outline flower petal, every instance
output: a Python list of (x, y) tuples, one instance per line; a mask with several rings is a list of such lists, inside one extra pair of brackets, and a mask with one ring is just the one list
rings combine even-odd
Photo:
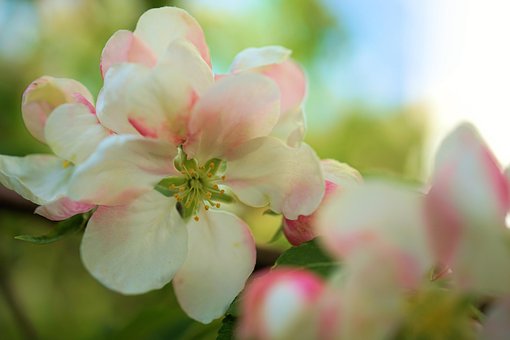
[(45, 137), (48, 144), (57, 155), (62, 158), (76, 164), (81, 163), (87, 159), (97, 147), (101, 141), (111, 134), (110, 132), (100, 124), (95, 114), (91, 113), (86, 105), (78, 104), (63, 104), (56, 108), (48, 119), (45, 128)]
[(417, 268), (424, 273), (432, 264), (432, 259), (426, 239), (426, 233), (422, 200), (420, 194), (396, 183), (377, 181), (368, 181), (361, 185), (353, 186), (348, 189), (337, 192), (326, 201), (317, 218), (317, 226), (322, 240), (329, 251), (340, 258), (347, 257), (356, 250), (383, 246), (406, 254), (421, 265)]
[(243, 288), (247, 279), (253, 270), (256, 258), (255, 244), (248, 226), (237, 217), (229, 213), (218, 211), (210, 211), (200, 214), (198, 223), (192, 220), (187, 224), (189, 253), (185, 262), (176, 275), (173, 284), (177, 298), (181, 306), (190, 317), (204, 323), (208, 323), (214, 319), (222, 316), (236, 296)]
[(157, 61), (157, 58), (148, 46), (138, 37), (129, 31), (123, 30), (119, 30), (108, 40), (102, 52), (100, 68), (103, 78), (111, 66), (125, 62), (134, 63), (139, 63), (148, 67), (154, 67)]
[(176, 154), (176, 148), (165, 142), (133, 136), (124, 135), (122, 136), (112, 136), (104, 140), (93, 154), (83, 163), (77, 167), (69, 185), (69, 197), (74, 200), (92, 204), (107, 205), (125, 204), (135, 197), (145, 192), (153, 190), (154, 186), (163, 178), (175, 174), (176, 171), (173, 166), (173, 159)]
[(197, 49), (205, 62), (210, 66), (210, 59), (209, 52), (202, 29), (196, 20), (184, 10), (174, 7), (161, 7), (163, 8), (151, 9), (145, 12), (140, 18), (135, 29), (134, 33), (144, 41), (153, 51), (156, 55), (160, 57), (171, 43), (179, 38), (183, 38), (191, 42)]
[(288, 219), (297, 219), (299, 215), (310, 215), (318, 206), (324, 194), (324, 180), (320, 166), (319, 160), (312, 148), (305, 144), (295, 148), (290, 147), (280, 140), (273, 137), (262, 137), (248, 142), (237, 148), (227, 164), (227, 174), (226, 183), (245, 204), (256, 207), (262, 207), (269, 204), (273, 211), (284, 214)]
[(81, 102), (85, 101), (90, 103), (94, 102), (93, 98), (89, 91), (80, 83), (72, 79), (60, 78), (56, 78), (44, 76), (34, 81), (28, 86), (23, 95), (22, 104), (22, 111), (23, 119), (27, 128), (32, 135), (41, 142), (45, 142), (44, 129), (46, 121), (48, 117), (56, 107), (64, 103)]
[(470, 124), (463, 124), (450, 134), (443, 142), (437, 154), (432, 184), (426, 200), (429, 238), (437, 261), (442, 265), (451, 267), (454, 281), (464, 290), (490, 294), (510, 292), (510, 272), (498, 269), (510, 267), (510, 250), (507, 244), (508, 237), (505, 223), (510, 197), (509, 184), (498, 163), (475, 129)]
[(9, 189), (13, 190), (25, 198), (39, 205), (47, 204), (64, 196), (67, 189), (68, 182), (75, 168), (59, 158), (51, 155), (31, 155), (23, 157), (19, 157), (0, 155), (0, 183)]
[(289, 145), (294, 146), (302, 142), (306, 127), (305, 117), (301, 107), (306, 93), (306, 78), (303, 71), (299, 65), (289, 58), (292, 51), (279, 46), (268, 46), (259, 48), (249, 48), (239, 53), (234, 60), (231, 69), (232, 73), (254, 72), (262, 74), (273, 80), (278, 86), (281, 96), (281, 113), (280, 118), (271, 135), (287, 141)]
[(89, 211), (95, 207), (95, 205), (88, 204), (74, 201), (66, 197), (62, 197), (62, 198), (44, 205), (40, 206), (36, 208), (35, 213), (40, 215), (50, 220), (57, 221), (64, 220), (77, 214), (83, 213)]
[(148, 137), (166, 139), (179, 145), (186, 134), (186, 125), (189, 114), (198, 97), (213, 84), (213, 77), (212, 72), (199, 56), (194, 46), (183, 40), (177, 40), (168, 48), (167, 52), (153, 69), (140, 64), (127, 64), (117, 65), (111, 68), (106, 77), (104, 87), (98, 99), (98, 116), (102, 124), (118, 133), (137, 134)]
[(240, 300), (242, 309), (240, 322), (237, 336), (242, 339), (283, 339), (293, 329), (299, 327), (302, 316), (316, 304), (324, 291), (325, 283), (318, 277), (312, 273), (301, 269), (285, 269), (279, 268), (269, 272), (256, 276), (247, 286)]
[(238, 53), (233, 61), (230, 69), (231, 73), (238, 73), (246, 71), (250, 71), (257, 68), (275, 64), (279, 64), (287, 60), (291, 56), (292, 51), (281, 46), (266, 46), (258, 48), (248, 48)]
[(184, 147), (188, 154), (203, 161), (216, 157), (220, 158), (227, 157), (240, 145), (249, 140), (269, 134), (277, 121), (279, 114), (279, 96), (277, 87), (269, 80), (259, 75), (241, 75), (233, 77), (227, 77), (220, 80), (199, 100), (192, 113), (189, 124), (189, 135), (188, 140)]
[(107, 287), (124, 294), (137, 294), (160, 288), (170, 281), (187, 256), (187, 234), (185, 226), (176, 209), (174, 199), (165, 197), (156, 191), (152, 191), (123, 206), (109, 207), (99, 207), (95, 212), (89, 222), (84, 234), (81, 246), (81, 254), (84, 265), (94, 277)]

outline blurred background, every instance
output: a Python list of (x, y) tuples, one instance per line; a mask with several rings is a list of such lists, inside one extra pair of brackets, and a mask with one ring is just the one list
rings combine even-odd
[[(96, 96), (100, 88), (99, 57), (106, 40), (118, 29), (134, 29), (138, 17), (148, 8), (173, 5), (186, 9), (199, 21), (205, 31), (216, 73), (225, 72), (236, 53), (245, 48), (267, 45), (282, 45), (293, 50), (293, 56), (306, 70), (309, 86), (306, 108), (308, 124), (307, 140), (322, 158), (333, 158), (350, 164), (366, 175), (381, 174), (401, 177), (414, 182), (423, 182), (431, 166), (434, 151), (442, 137), (460, 121), (467, 120), (475, 123), (504, 166), (510, 162), (507, 116), (509, 112), (510, 48), (508, 44), (510, 4), (501, 0), (428, 0), (416, 1), (394, 0), (201, 0), (175, 1), (150, 0), (0, 0), (0, 153), (20, 156), (37, 152), (47, 152), (47, 148), (32, 138), (23, 125), (20, 108), (21, 94), (31, 81), (44, 74), (81, 80)], [(79, 235), (44, 247), (13, 240), (14, 235), (45, 233), (53, 224), (31, 214), (31, 207), (3, 200), (0, 204), (0, 339), (12, 339), (37, 336), (44, 339), (159, 338), (214, 338), (220, 323), (203, 326), (189, 320), (176, 305), (170, 285), (161, 290), (140, 296), (127, 297), (106, 290), (85, 271), (79, 259)], [(281, 222), (258, 211), (246, 213), (245, 218), (252, 224), (258, 242), (266, 245)], [(282, 239), (271, 245), (278, 250), (288, 246)]]

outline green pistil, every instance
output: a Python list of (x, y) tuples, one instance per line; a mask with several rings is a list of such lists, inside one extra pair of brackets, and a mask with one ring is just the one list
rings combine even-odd
[(156, 185), (155, 189), (167, 197), (173, 196), (177, 201), (176, 207), (183, 219), (187, 220), (194, 215), (194, 219), (198, 221), (198, 213), (202, 205), (207, 210), (220, 207), (220, 202), (232, 202), (232, 197), (225, 192), (226, 188), (221, 184), (225, 179), (224, 173), (226, 168), (225, 162), (219, 159), (211, 159), (201, 166), (198, 163), (195, 159), (188, 159), (184, 152), (180, 150), (179, 154), (174, 161), (175, 168), (180, 172), (180, 175), (166, 178), (161, 181)]

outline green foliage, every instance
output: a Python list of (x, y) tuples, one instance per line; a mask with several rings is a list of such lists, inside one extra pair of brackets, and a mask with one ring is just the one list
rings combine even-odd
[(73, 216), (66, 220), (57, 223), (55, 227), (48, 233), (44, 235), (39, 236), (23, 235), (15, 236), (15, 239), (24, 241), (36, 244), (47, 244), (52, 243), (59, 240), (65, 236), (78, 232), (84, 229), (90, 217), (91, 213), (86, 213)]
[(235, 326), (237, 318), (230, 314), (228, 314), (223, 318), (221, 327), (218, 332), (217, 339), (218, 340), (229, 340), (234, 339), (234, 334)]
[(339, 264), (330, 257), (319, 247), (318, 243), (315, 238), (314, 240), (302, 244), (296, 247), (293, 247), (284, 252), (276, 261), (274, 268), (283, 267), (296, 267), (305, 269), (313, 272), (323, 277), (327, 277), (338, 269)]

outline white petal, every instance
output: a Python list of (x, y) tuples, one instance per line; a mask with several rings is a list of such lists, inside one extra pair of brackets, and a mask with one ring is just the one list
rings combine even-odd
[(108, 207), (99, 207), (93, 215), (86, 228), (81, 245), (81, 254), (84, 265), (92, 275), (108, 288), (126, 294), (137, 294), (160, 288), (170, 281), (187, 256), (187, 234), (185, 226), (176, 209), (174, 199), (165, 197), (156, 191), (152, 191), (124, 206)]
[(31, 155), (24, 157), (19, 157), (0, 155), (0, 183), (6, 187), (16, 192), (25, 198), (37, 204), (46, 204), (64, 196), (67, 189), (68, 182), (73, 172), (74, 168), (61, 159), (51, 155)]
[(61, 78), (55, 78), (47, 76), (43, 76), (30, 84), (24, 92), (22, 102), (22, 109), (23, 119), (27, 128), (31, 134), (41, 142), (45, 142), (44, 129), (47, 118), (56, 107), (65, 103), (75, 103), (82, 102), (93, 103), (93, 98), (89, 91), (79, 82), (71, 79)]
[(102, 52), (101, 59), (101, 63), (100, 67), (103, 78), (109, 69), (114, 65), (126, 62), (133, 63), (139, 63), (152, 68), (157, 63), (157, 58), (148, 46), (138, 37), (129, 31), (123, 30), (119, 30), (108, 40)]
[(165, 139), (180, 144), (186, 133), (187, 118), (198, 97), (213, 84), (213, 75), (210, 69), (200, 57), (194, 47), (186, 41), (180, 40), (173, 42), (165, 55), (153, 69), (140, 64), (124, 64), (113, 66), (106, 76), (104, 87), (98, 99), (97, 109), (99, 119), (105, 126), (118, 133), (140, 134), (147, 137)]
[(74, 201), (66, 197), (62, 197), (62, 198), (44, 205), (40, 206), (36, 208), (35, 213), (40, 215), (50, 220), (57, 221), (64, 220), (77, 214), (83, 213), (89, 211), (95, 207), (95, 205), (88, 204)]
[(420, 264), (418, 269), (424, 272), (432, 265), (432, 257), (427, 239), (423, 208), (421, 195), (402, 185), (395, 183), (379, 181), (368, 181), (363, 184), (349, 187), (348, 190), (341, 190), (335, 193), (324, 202), (317, 217), (317, 226), (327, 249), (339, 257), (346, 257), (359, 249), (366, 249), (376, 246), (383, 246), (403, 252)]
[(216, 157), (220, 158), (225, 157), (244, 142), (259, 137), (268, 135), (278, 120), (279, 112), (279, 93), (273, 82), (263, 76), (252, 74), (248, 74), (224, 78), (216, 82), (214, 86), (199, 100), (193, 111), (189, 124), (189, 138), (184, 148), (188, 154), (203, 161)]
[(272, 130), (270, 135), (280, 139), (287, 142), (288, 145), (293, 146), (298, 146), (303, 140), (305, 135), (306, 127), (306, 121), (305, 117), (304, 112), (301, 108), (298, 108), (281, 114), (279, 120)]
[(100, 124), (97, 118), (85, 105), (79, 104), (63, 104), (56, 108), (48, 119), (45, 128), (45, 135), (47, 143), (58, 156), (73, 163), (80, 163), (89, 157), (103, 139), (110, 135), (110, 132)]
[(207, 323), (223, 315), (235, 297), (243, 288), (247, 279), (253, 270), (256, 258), (255, 249), (255, 244), (250, 231), (244, 222), (232, 214), (218, 211), (210, 211), (201, 214), (198, 222), (191, 220), (188, 224), (188, 256), (185, 262), (176, 275), (173, 284), (176, 295), (181, 306), (189, 316), (203, 323)]
[(318, 206), (324, 194), (324, 180), (318, 159), (314, 151), (308, 145), (304, 144), (295, 148), (290, 147), (280, 140), (273, 137), (263, 137), (248, 142), (236, 149), (232, 159), (228, 161), (226, 182), (234, 191), (241, 201), (251, 206), (262, 207), (269, 204), (272, 210), (283, 213), (288, 219), (297, 219), (299, 215), (310, 215)]
[(165, 142), (133, 136), (112, 136), (104, 140), (93, 155), (77, 167), (69, 185), (69, 195), (72, 199), (86, 203), (104, 205), (124, 204), (140, 194), (149, 191), (163, 178), (175, 174), (175, 170), (173, 166), (173, 159), (176, 154), (176, 148)]
[(231, 73), (237, 73), (245, 71), (249, 71), (253, 69), (273, 64), (278, 64), (287, 60), (290, 56), (292, 52), (290, 50), (280, 46), (266, 46), (259, 48), (248, 48), (237, 54), (231, 66)]
[(172, 42), (178, 39), (183, 38), (195, 45), (204, 61), (210, 65), (210, 59), (209, 52), (202, 29), (196, 20), (185, 11), (179, 8), (173, 7), (161, 7), (163, 8), (151, 9), (145, 12), (140, 18), (135, 29), (134, 33), (150, 46), (157, 56), (161, 56)]
[(321, 167), (322, 167), (325, 179), (326, 180), (338, 185), (343, 186), (362, 183), (363, 180), (361, 175), (358, 171), (347, 164), (346, 163), (342, 163), (332, 159), (325, 159), (321, 161)]

